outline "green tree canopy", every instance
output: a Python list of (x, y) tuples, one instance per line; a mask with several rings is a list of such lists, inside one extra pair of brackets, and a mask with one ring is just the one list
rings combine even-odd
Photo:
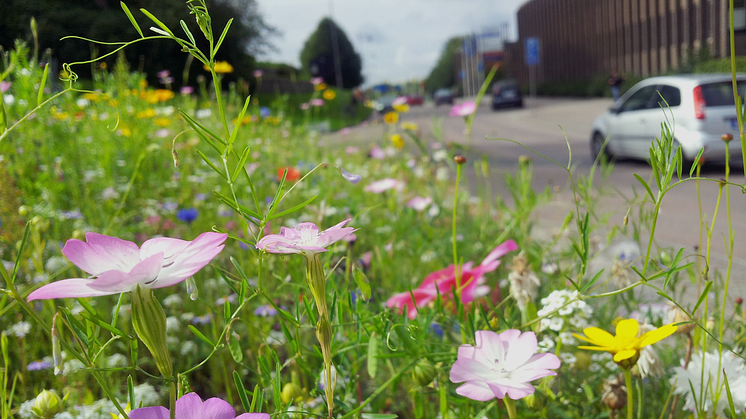
[(359, 86), (363, 82), (361, 57), (356, 51), (344, 32), (330, 18), (324, 18), (320, 22), (316, 30), (307, 40), (300, 55), (303, 70), (315, 77), (322, 77), (327, 84), (335, 85), (336, 81), (335, 75), (334, 52), (332, 40), (332, 30), (336, 31), (339, 50), (343, 87), (348, 89)]
[[(139, 36), (120, 6), (119, 0), (0, 0), (0, 45), (7, 50), (12, 48), (16, 39), (23, 39), (33, 47), (33, 40), (29, 23), (33, 16), (37, 21), (40, 52), (50, 48), (53, 57), (61, 63), (89, 60), (94, 54), (99, 56), (111, 50), (104, 46), (95, 46), (80, 40), (59, 40), (64, 36), (74, 35), (107, 42), (135, 40)], [(267, 37), (275, 31), (265, 24), (258, 11), (255, 0), (208, 0), (208, 8), (212, 17), (213, 30), (218, 37), (228, 20), (234, 17), (234, 21), (216, 59), (231, 62), (236, 72), (228, 77), (250, 77), (254, 64), (252, 54), (260, 51), (268, 46)], [(137, 43), (123, 50), (132, 67), (146, 72), (152, 81), (156, 80), (155, 73), (162, 70), (169, 70), (179, 85), (188, 54), (182, 52), (170, 39)], [(127, 0), (126, 3), (146, 35), (154, 34), (148, 28), (155, 25), (138, 10), (144, 8), (151, 12), (176, 33), (184, 36), (178, 20), (184, 20), (200, 44), (201, 33), (193, 17), (189, 15), (185, 0)], [(194, 82), (195, 75), (205, 73), (198, 63), (193, 63), (190, 74), (190, 82)], [(84, 65), (73, 69), (82, 77), (90, 77), (90, 67)], [(108, 63), (113, 64), (117, 57), (111, 57)], [(204, 41), (202, 47), (208, 46)]]
[(446, 42), (440, 57), (437, 63), (428, 76), (425, 81), (425, 86), (428, 91), (434, 91), (441, 88), (452, 88), (457, 82), (455, 73), (456, 69), (454, 58), (454, 54), (461, 44), (462, 40), (460, 37), (453, 37)]

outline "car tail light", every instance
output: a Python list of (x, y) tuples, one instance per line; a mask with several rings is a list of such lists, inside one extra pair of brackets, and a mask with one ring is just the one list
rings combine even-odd
[(705, 103), (704, 98), (702, 92), (702, 86), (696, 86), (693, 91), (694, 107), (695, 117), (698, 119), (705, 119)]

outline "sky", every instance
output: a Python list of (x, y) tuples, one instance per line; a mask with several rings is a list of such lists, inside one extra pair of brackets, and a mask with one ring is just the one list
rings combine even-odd
[(258, 57), (262, 61), (282, 62), (300, 67), (299, 55), (304, 43), (313, 32), (322, 18), (329, 15), (331, 6), (333, 19), (344, 31), (356, 50), (362, 56), (365, 85), (371, 85), (383, 82), (402, 82), (415, 78), (424, 79), (436, 63), (447, 40), (451, 37), (496, 28), (505, 23), (509, 23), (511, 40), (516, 37), (515, 17), (518, 7), (528, 0), (256, 0), (265, 22), (279, 30), (279, 35), (269, 39), (276, 49)]

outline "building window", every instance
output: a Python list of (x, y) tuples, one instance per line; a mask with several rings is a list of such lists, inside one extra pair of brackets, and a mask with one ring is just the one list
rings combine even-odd
[(735, 31), (746, 30), (746, 0), (734, 0), (734, 7), (733, 26)]

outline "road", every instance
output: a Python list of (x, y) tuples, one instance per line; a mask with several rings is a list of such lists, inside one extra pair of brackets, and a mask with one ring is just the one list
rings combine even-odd
[[(589, 151), (590, 128), (595, 117), (605, 112), (612, 104), (611, 99), (584, 99), (526, 98), (524, 109), (492, 111), (487, 103), (479, 109), (474, 119), (471, 138), (467, 139), (464, 133), (465, 124), (462, 118), (448, 116), (449, 107), (428, 105), (412, 108), (410, 112), (402, 115), (402, 121), (418, 123), (425, 138), (432, 138), (433, 117), (444, 119), (443, 130), (444, 141), (463, 144), (468, 147), (467, 158), (471, 161), (484, 155), (488, 156), (496, 192), (507, 198), (502, 181), (504, 172), (515, 170), (519, 156), (532, 155), (530, 151), (516, 144), (504, 141), (488, 140), (484, 138), (507, 138), (518, 142), (564, 165), (568, 163), (568, 151), (565, 135), (572, 150), (572, 165), (574, 177), (587, 176), (593, 163)], [(693, 254), (699, 241), (699, 215), (696, 182), (689, 181), (675, 187), (664, 198), (655, 235), (658, 245), (685, 249), (685, 254)], [(634, 177), (635, 173), (648, 180), (652, 171), (645, 161), (618, 161), (606, 184), (611, 194), (599, 197), (599, 213), (612, 213), (608, 226), (597, 231), (601, 244), (605, 241), (605, 233), (614, 225), (621, 226), (629, 205), (623, 196), (632, 197), (634, 187), (639, 197), (646, 193)], [(566, 170), (551, 162), (533, 154), (534, 188), (542, 191), (548, 184), (556, 192), (550, 206), (539, 212), (539, 224), (547, 234), (555, 234), (574, 202)], [(736, 237), (731, 283), (731, 298), (746, 296), (746, 199), (739, 187), (730, 186), (732, 222)], [(711, 256), (712, 267), (724, 272), (727, 261), (723, 238), (728, 230), (724, 199), (713, 229)], [(715, 212), (718, 190), (717, 182), (700, 182), (702, 210), (709, 225)], [(702, 176), (717, 179), (724, 177), (724, 166), (704, 166)], [(739, 165), (732, 170), (731, 182), (744, 184), (743, 171)], [(358, 135), (368, 133), (380, 138), (381, 127), (360, 127)]]

